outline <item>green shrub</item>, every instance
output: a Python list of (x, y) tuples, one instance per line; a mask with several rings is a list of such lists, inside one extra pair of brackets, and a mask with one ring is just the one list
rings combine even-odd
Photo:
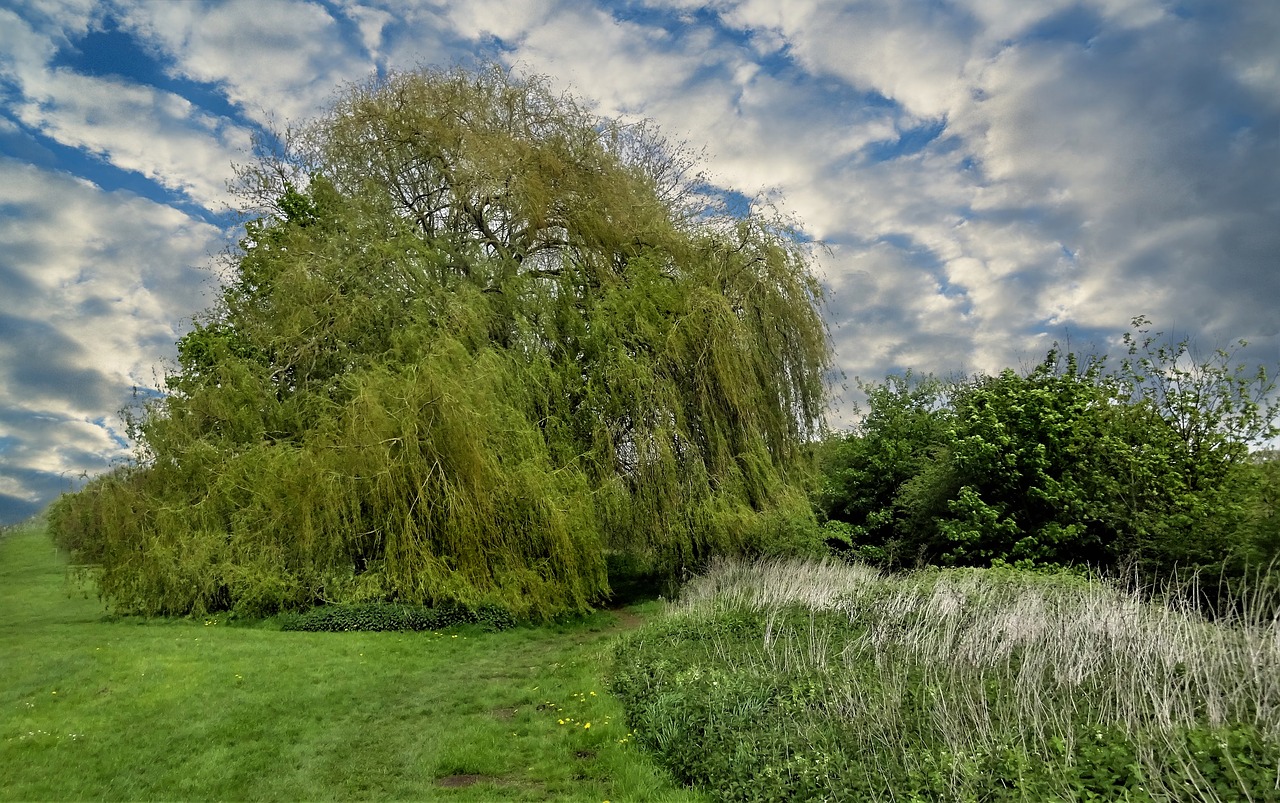
[(897, 502), (903, 487), (932, 463), (939, 448), (950, 442), (953, 415), (947, 399), (957, 387), (930, 375), (919, 376), (908, 373), (887, 377), (883, 383), (859, 382), (859, 388), (867, 395), (867, 409), (855, 432), (825, 440), (817, 450), (822, 476), (815, 502), (826, 526), (827, 543), (835, 552), (886, 566), (913, 566), (920, 556), (920, 546), (909, 529), (905, 508)]
[(280, 619), (282, 630), (320, 632), (364, 631), (413, 631), (436, 630), (456, 625), (475, 624), (491, 630), (504, 630), (515, 626), (516, 621), (509, 611), (495, 605), (481, 605), (474, 608), (456, 605), (433, 608), (429, 607), (386, 603), (368, 603), (364, 604), (321, 606), (302, 613), (285, 614)]
[(1173, 344), (1148, 331), (1146, 319), (1138, 318), (1125, 338), (1128, 356), (1112, 368), (1103, 356), (1081, 359), (1053, 348), (1034, 369), (944, 383), (931, 377), (891, 376), (883, 384), (865, 384), (870, 409), (853, 433), (829, 440), (819, 449), (824, 478), (816, 500), (828, 545), (846, 556), (895, 569), (920, 565), (988, 566), (1000, 560), (1022, 565), (1073, 565), (1138, 571), (1144, 581), (1159, 582), (1195, 570), (1235, 593), (1237, 584), (1280, 556), (1275, 499), (1280, 495), (1280, 472), (1249, 451), (1277, 433), (1274, 383), (1263, 368), (1251, 373), (1226, 349), (1198, 358), (1186, 341)]

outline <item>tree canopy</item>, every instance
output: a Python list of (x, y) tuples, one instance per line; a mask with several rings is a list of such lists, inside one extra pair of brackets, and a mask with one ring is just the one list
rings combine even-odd
[(713, 201), (687, 152), (666, 142), (651, 126), (601, 119), (575, 98), (553, 93), (545, 81), (488, 68), (398, 73), (348, 89), (328, 111), (237, 172), (250, 220), (216, 302), (181, 340), (165, 396), (148, 405), (134, 423), (139, 459), (58, 502), (50, 517), (57, 539), (95, 572), (100, 591), (123, 610), (183, 614), (223, 609), (262, 613), (332, 601), (499, 604), (520, 615), (539, 617), (587, 608), (608, 595), (606, 557), (619, 553), (670, 571), (716, 552), (799, 550), (819, 542), (802, 484), (807, 441), (822, 427), (829, 349), (809, 250), (786, 221), (758, 209), (732, 215)]

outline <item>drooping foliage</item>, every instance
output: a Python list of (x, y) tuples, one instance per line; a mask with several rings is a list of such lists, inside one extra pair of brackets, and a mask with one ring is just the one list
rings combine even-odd
[(1232, 583), (1280, 556), (1271, 501), (1277, 489), (1269, 460), (1250, 460), (1250, 449), (1276, 433), (1272, 386), (1265, 372), (1250, 372), (1233, 363), (1234, 354), (1224, 350), (1195, 361), (1186, 342), (1170, 344), (1148, 331), (1145, 319), (1135, 319), (1135, 332), (1124, 339), (1129, 354), (1113, 369), (1101, 357), (1083, 361), (1053, 349), (1042, 363), (1023, 375), (1011, 371), (954, 382), (906, 376), (867, 386), (869, 411), (856, 431), (825, 444), (820, 512), (831, 540), (865, 559), (896, 566), (930, 563), (983, 566), (998, 562), (1136, 569), (1149, 580), (1198, 569)]
[(240, 170), (239, 187), (256, 209), (218, 301), (182, 340), (166, 394), (137, 420), (138, 461), (59, 501), (50, 518), (59, 540), (94, 569), (101, 592), (123, 609), (154, 613), (297, 610), (322, 601), (494, 604), (534, 618), (583, 609), (607, 595), (606, 555), (625, 554), (670, 573), (717, 552), (779, 552), (821, 544), (803, 492), (807, 441), (821, 427), (829, 352), (808, 252), (790, 227), (759, 211), (730, 216), (700, 194), (692, 161), (648, 127), (597, 119), (579, 101), (552, 93), (544, 82), (493, 68), (401, 73), (347, 91), (328, 114), (297, 132), (281, 151)]

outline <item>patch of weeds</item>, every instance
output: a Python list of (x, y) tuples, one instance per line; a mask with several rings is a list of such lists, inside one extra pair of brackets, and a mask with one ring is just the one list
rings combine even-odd
[(594, 700), (599, 696), (596, 691), (572, 693), (566, 701), (558, 702), (550, 700), (545, 700), (536, 706), (536, 710), (545, 712), (555, 717), (558, 726), (589, 731), (594, 727), (597, 733), (603, 728), (608, 728), (613, 720), (610, 714), (600, 714)]
[(1280, 745), (1276, 739), (1280, 700), (1274, 630), (1243, 622), (1228, 629), (1077, 580), (1071, 585), (1002, 572), (967, 571), (887, 578), (847, 595), (802, 588), (743, 590), (719, 575), (704, 583), (713, 590), (691, 605), (686, 601), (616, 644), (611, 688), (623, 703), (631, 735), (677, 776), (724, 801), (855, 800), (1114, 801), (1280, 801)]

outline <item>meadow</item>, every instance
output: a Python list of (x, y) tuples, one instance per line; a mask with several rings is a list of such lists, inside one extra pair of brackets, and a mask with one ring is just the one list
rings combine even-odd
[(490, 632), (472, 626), (419, 633), (283, 633), (270, 622), (236, 624), (221, 617), (149, 620), (109, 616), (99, 602), (68, 582), (64, 561), (40, 525), (6, 529), (0, 542), (0, 800), (314, 800), (347, 799), (488, 801), (699, 801), (703, 796), (679, 785), (630, 739), (621, 705), (607, 690), (602, 673), (621, 630), (654, 610), (655, 603), (621, 612), (600, 612), (573, 624)]
[(1247, 599), (1214, 621), (1202, 617), (1173, 589), (1163, 596), (1074, 575), (1034, 573), (1009, 568), (928, 570), (893, 574), (833, 561), (721, 561), (687, 583), (676, 602), (647, 602), (555, 625), (490, 632), (475, 624), (425, 632), (297, 632), (280, 630), (280, 619), (239, 622), (215, 617), (150, 619), (112, 616), (68, 580), (64, 561), (41, 526), (30, 524), (0, 536), (0, 771), (2, 800), (267, 800), (328, 799), (430, 800), (733, 801), (1280, 801), (1280, 629), (1273, 612)]
[(722, 800), (1022, 801), (1280, 801), (1280, 624), (1257, 600), (1242, 599), (1235, 610), (1210, 622), (1191, 608), (1184, 587), (1135, 590), (1074, 575), (1032, 573), (1008, 568), (927, 570), (888, 576), (859, 565), (785, 561), (753, 563), (725, 561), (686, 586), (679, 604), (617, 646), (614, 689), (624, 700), (637, 736), (683, 779), (701, 784)]

